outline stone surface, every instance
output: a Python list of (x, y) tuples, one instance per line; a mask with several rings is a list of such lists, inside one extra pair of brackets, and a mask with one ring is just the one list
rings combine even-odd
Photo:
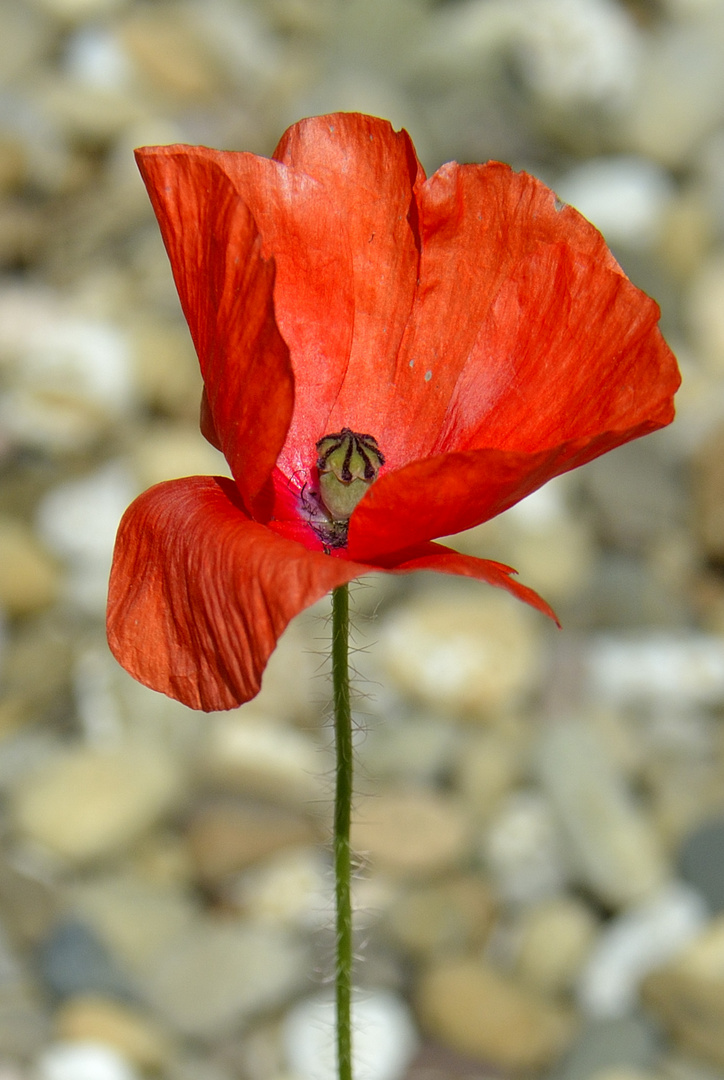
[(25, 615), (42, 609), (51, 604), (58, 594), (59, 586), (58, 567), (37, 542), (32, 532), (19, 521), (0, 516), (0, 607), (12, 616)]
[(57, 1011), (54, 1018), (54, 1025), (57, 1038), (62, 1042), (83, 1042), (98, 1043), (114, 1049), (125, 1059), (140, 1069), (159, 1069), (167, 1063), (171, 1054), (171, 1046), (167, 1037), (151, 1019), (138, 1010), (111, 998), (94, 995), (68, 997)]
[(161, 1017), (176, 1030), (190, 1036), (209, 1039), (229, 1033), (261, 1012), (279, 1007), (304, 987), (309, 976), (310, 957), (307, 947), (286, 932), (265, 926), (207, 921), (197, 921), (179, 938), (174, 939), (156, 955), (154, 965), (147, 970), (143, 990), (144, 995)]
[(63, 1042), (58, 1041), (49, 1045), (37, 1061), (35, 1075), (38, 1080), (139, 1080), (139, 1074), (117, 1051), (102, 1043), (73, 1041)]
[(714, 920), (669, 964), (649, 975), (643, 983), (642, 994), (644, 1003), (665, 1025), (681, 1048), (720, 1068), (724, 1068), (724, 918), (720, 916)]
[(432, 876), (453, 868), (464, 856), (469, 846), (469, 827), (462, 809), (457, 800), (433, 791), (411, 790), (381, 792), (371, 797), (357, 800), (351, 831), (351, 848), (368, 861), (373, 871), (408, 877)]
[(631, 906), (604, 926), (582, 969), (577, 989), (579, 1002), (585, 1013), (596, 1017), (609, 1018), (623, 1017), (632, 1012), (638, 1004), (639, 987), (646, 975), (660, 967), (678, 954), (697, 936), (707, 921), (708, 913), (703, 898), (691, 888), (679, 883), (671, 883), (642, 904)]
[(54, 995), (60, 998), (95, 993), (114, 997), (127, 998), (133, 996), (133, 984), (104, 941), (94, 932), (93, 928), (78, 920), (67, 920), (60, 923), (40, 942), (36, 951), (36, 961), (38, 970), (46, 988)]
[(180, 797), (180, 776), (172, 760), (160, 754), (150, 745), (139, 745), (101, 752), (84, 748), (69, 752), (44, 766), (14, 795), (12, 814), (17, 828), (25, 835), (57, 854), (73, 861), (82, 862), (115, 852), (139, 836), (173, 807)]
[(211, 718), (200, 756), (199, 769), (202, 778), (209, 785), (246, 795), (265, 798), (282, 805), (315, 807), (329, 791), (321, 776), (328, 764), (320, 748), (308, 735), (283, 724), (260, 709), (255, 705), (241, 711), (216, 715)]
[[(402, 1080), (407, 1074), (407, 1067), (416, 1049), (417, 1039), (414, 1023), (405, 1004), (390, 992), (375, 990), (353, 1001), (352, 1014), (354, 1028), (353, 1055), (354, 1074), (361, 1080)], [(284, 1022), (283, 1035), (288, 1067), (299, 1080), (334, 1080), (337, 1075), (334, 1024), (335, 1008), (333, 998), (326, 996), (302, 999), (288, 1014)]]
[(389, 913), (387, 921), (392, 934), (397, 941), (412, 952), (423, 955), (453, 953), (470, 950), (483, 944), (491, 930), (498, 912), (498, 901), (492, 888), (483, 878), (471, 876), (449, 877), (443, 882), (408, 888)]
[(564, 994), (572, 988), (595, 943), (599, 928), (597, 919), (591, 909), (579, 900), (567, 897), (561, 897), (533, 907), (523, 915), (516, 958), (516, 972), (521, 981), (535, 990), (548, 995)]
[(592, 730), (580, 722), (558, 722), (543, 731), (537, 753), (539, 774), (547, 795), (555, 809), (568, 842), (570, 859), (579, 878), (606, 903), (617, 906), (640, 900), (653, 894), (667, 877), (667, 863), (658, 837), (644, 810), (635, 800), (623, 777)]
[(641, 1075), (645, 1078), (658, 1062), (661, 1050), (661, 1041), (655, 1026), (642, 1016), (634, 1015), (626, 1018), (589, 1021), (582, 1027), (560, 1064), (554, 1071), (551, 1080), (596, 1080), (610, 1075), (612, 1079), (620, 1072), (621, 1080), (629, 1074), (633, 1078)]
[(218, 883), (229, 875), (239, 872), (252, 864), (285, 848), (300, 846), (313, 842), (315, 833), (310, 824), (301, 817), (256, 804), (246, 804), (227, 801), (209, 804), (198, 809), (189, 823), (187, 838), (193, 865), (201, 880), (207, 884)]
[(516, 1072), (539, 1069), (551, 1064), (564, 1050), (573, 1036), (575, 1025), (572, 1014), (566, 1009), (548, 1003), (477, 960), (462, 958), (458, 960), (444, 960), (428, 968), (421, 976), (415, 995), (420, 1022), (427, 1033), (456, 1050), (505, 1070)]
[(490, 591), (473, 596), (462, 594), (455, 600), (431, 591), (416, 598), (387, 623), (381, 631), (378, 646), (380, 661), (395, 686), (435, 709), (472, 718), (488, 715), (497, 709), (513, 707), (526, 697), (536, 684), (539, 661), (538, 650), (527, 611)]
[(702, 897), (712, 913), (719, 914), (724, 910), (724, 817), (718, 816), (701, 822), (684, 837), (678, 852), (677, 865), (682, 878), (690, 884)]

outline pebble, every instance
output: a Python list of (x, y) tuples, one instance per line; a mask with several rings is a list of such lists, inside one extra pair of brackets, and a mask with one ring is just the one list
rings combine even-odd
[(642, 1074), (644, 1079), (660, 1059), (661, 1041), (655, 1026), (643, 1016), (635, 1014), (624, 1018), (587, 1021), (581, 1029), (561, 1062), (554, 1071), (550, 1080), (599, 1080), (610, 1075), (612, 1080), (619, 1073), (622, 1080), (630, 1074), (632, 1079)]
[[(417, 1048), (418, 1041), (414, 1023), (407, 1007), (401, 999), (388, 991), (372, 990), (354, 999), (352, 1006), (353, 1040), (353, 1071), (358, 1080), (402, 1080), (407, 1074), (407, 1068)], [(334, 1027), (335, 1008), (333, 999), (326, 995), (303, 999), (288, 1012), (283, 1025), (283, 1037), (289, 1070), (300, 1080), (335, 1080), (337, 1075)]]
[(456, 786), (463, 796), (466, 805), (473, 813), (477, 823), (488, 822), (505, 798), (522, 779), (523, 768), (521, 758), (523, 752), (519, 740), (509, 734), (492, 730), (477, 733), (463, 744), (462, 752), (458, 753), (454, 772)]
[(666, 704), (669, 709), (713, 705), (724, 700), (724, 656), (718, 636), (694, 632), (684, 635), (679, 633), (650, 632), (636, 635), (601, 635), (592, 642), (587, 659), (593, 693), (605, 702), (621, 705)]
[(668, 964), (648, 976), (642, 987), (642, 997), (646, 1006), (665, 1026), (683, 1049), (712, 1063), (720, 1068), (724, 1068), (724, 917), (719, 916), (708, 924), (699, 935)]
[(280, 850), (312, 843), (316, 835), (310, 823), (297, 816), (262, 805), (226, 801), (203, 805), (194, 813), (187, 829), (187, 837), (192, 863), (201, 881), (207, 885), (213, 885)]
[(106, 945), (119, 964), (139, 979), (143, 979), (148, 969), (155, 964), (157, 955), (171, 948), (177, 939), (191, 933), (197, 917), (197, 909), (188, 890), (181, 885), (146, 880), (124, 868), (114, 873), (98, 874), (77, 879), (69, 891), (68, 904), (77, 915)]
[(557, 194), (563, 201), (572, 205), (601, 231), (610, 245), (624, 245), (635, 248), (654, 244), (661, 233), (665, 216), (674, 195), (674, 186), (668, 172), (647, 158), (630, 156), (616, 156), (588, 160), (558, 178), (555, 186)]
[(146, 744), (102, 751), (82, 747), (68, 752), (47, 763), (13, 793), (11, 813), (17, 829), (27, 838), (46, 847), (52, 852), (73, 862), (82, 863), (117, 852), (144, 833), (177, 803), (182, 793), (181, 777), (172, 759)]
[(211, 1039), (231, 1032), (263, 1011), (278, 1008), (306, 985), (310, 971), (310, 955), (307, 947), (292, 935), (270, 926), (197, 920), (180, 937), (176, 937), (162, 950), (157, 951), (153, 966), (147, 970), (143, 990), (144, 996), (163, 1019), (177, 1031), (196, 1038)]
[(58, 595), (59, 587), (58, 567), (37, 541), (32, 531), (20, 521), (6, 517), (0, 517), (0, 607), (10, 616), (27, 615), (41, 610), (51, 605)]
[[(709, 560), (717, 566), (724, 564), (724, 464), (724, 425), (719, 425), (710, 434), (699, 450), (694, 460), (695, 508), (696, 512), (695, 525), (702, 548)], [(724, 351), (724, 340), (721, 347)]]
[(558, 721), (542, 731), (537, 751), (538, 770), (542, 784), (555, 811), (568, 844), (567, 851), (574, 874), (605, 904), (619, 908), (653, 895), (666, 879), (668, 872), (667, 862), (658, 836), (643, 809), (635, 800), (621, 773), (616, 768), (603, 743), (586, 723)]
[(357, 800), (351, 831), (352, 849), (368, 861), (373, 871), (404, 877), (419, 878), (432, 876), (451, 870), (462, 860), (469, 849), (469, 828), (464, 813), (455, 798), (426, 789), (412, 789), (405, 791), (380, 791), (371, 797)]
[(462, 952), (481, 947), (490, 933), (498, 916), (499, 902), (490, 884), (482, 877), (466, 875), (406, 889), (388, 913), (387, 924), (394, 939), (408, 950), (421, 957)]
[(269, 800), (277, 804), (295, 807), (312, 807), (329, 798), (329, 784), (322, 776), (327, 767), (327, 759), (320, 747), (309, 735), (284, 724), (252, 704), (241, 711), (212, 715), (200, 751), (199, 770), (202, 780), (210, 787)]
[(111, 1047), (104, 1044), (90, 1041), (59, 1041), (50, 1044), (36, 1063), (33, 1080), (140, 1080), (140, 1075), (123, 1056)]
[(317, 930), (327, 928), (332, 920), (332, 902), (333, 880), (328, 858), (319, 847), (295, 848), (270, 857), (238, 876), (224, 894), (226, 900), (253, 921), (296, 928)]
[(138, 492), (130, 469), (123, 461), (113, 461), (80, 479), (64, 482), (50, 490), (38, 504), (37, 525), (40, 536), (50, 550), (67, 563), (68, 571), (65, 580), (65, 590), (69, 599), (82, 610), (97, 616), (104, 614), (107, 598), (107, 585), (116, 533), (120, 519), (128, 506)]
[(436, 1039), (462, 1053), (501, 1069), (516, 1072), (540, 1069), (553, 1063), (568, 1045), (574, 1033), (575, 1023), (571, 1011), (546, 1001), (476, 959), (440, 959), (421, 974), (415, 994), (418, 1014), (424, 1030)]
[(45, 987), (54, 995), (61, 998), (93, 993), (125, 999), (133, 995), (133, 984), (103, 940), (95, 933), (92, 927), (78, 919), (67, 919), (55, 926), (36, 949), (36, 962)]
[(520, 74), (541, 102), (572, 109), (595, 105), (610, 109), (619, 108), (632, 97), (641, 47), (635, 24), (625, 9), (604, 0), (560, 0), (550, 3), (534, 0), (522, 7), (517, 45)]
[(11, 378), (0, 400), (0, 415), (10, 437), (32, 447), (61, 452), (87, 447), (105, 431), (107, 426), (127, 414), (133, 400), (128, 343), (122, 331), (112, 324), (69, 313), (64, 298), (49, 291), (16, 288), (6, 290), (0, 302), (0, 352), (21, 359), (9, 369)]
[(682, 878), (692, 886), (704, 900), (709, 910), (716, 915), (724, 911), (724, 817), (719, 816), (703, 821), (684, 837), (678, 853), (677, 866)]
[(569, 875), (560, 834), (549, 803), (538, 791), (517, 790), (505, 799), (484, 830), (480, 842), (481, 854), (501, 897), (513, 904), (529, 904), (548, 900), (562, 891), (565, 886)]
[(166, 480), (195, 475), (231, 475), (224, 456), (203, 439), (198, 430), (179, 423), (156, 424), (138, 440), (133, 453), (133, 460), (140, 489), (145, 489)]
[(708, 912), (703, 898), (692, 889), (675, 881), (643, 904), (631, 907), (608, 922), (601, 931), (580, 973), (577, 988), (578, 1001), (585, 1014), (602, 1019), (623, 1017), (635, 1010), (638, 1002), (640, 984), (648, 973), (661, 967), (678, 954), (698, 935), (707, 922)]
[(519, 929), (515, 961), (515, 973), (522, 983), (547, 996), (561, 996), (570, 992), (596, 941), (599, 931), (599, 923), (593, 911), (579, 899), (563, 895), (532, 907), (524, 912)]
[(170, 1049), (169, 1041), (149, 1017), (125, 1004), (107, 997), (85, 995), (68, 998), (55, 1013), (54, 1024), (57, 1038), (62, 1042), (86, 1042), (99, 1043), (115, 1049), (122, 1057), (140, 1069), (159, 1069), (169, 1060)]
[(539, 644), (526, 609), (489, 590), (476, 592), (474, 596), (462, 593), (454, 599), (431, 590), (415, 597), (388, 619), (380, 629), (377, 651), (387, 676), (398, 689), (438, 712), (472, 720), (484, 720), (499, 710), (518, 706), (536, 686), (540, 661)]

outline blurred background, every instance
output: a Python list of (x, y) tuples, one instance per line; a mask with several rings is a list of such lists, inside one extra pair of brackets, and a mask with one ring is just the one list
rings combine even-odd
[(559, 1080), (720, 1080), (724, 1075), (724, 3), (719, 0), (0, 0), (0, 1080), (324, 1080), (331, 1075), (329, 988), (333, 944), (329, 835), (332, 788), (326, 601), (294, 621), (268, 668), (260, 698), (235, 713), (200, 716), (133, 683), (108, 654), (103, 625), (107, 573), (117, 521), (135, 493), (167, 477), (225, 470), (197, 430), (200, 377), (159, 234), (131, 155), (134, 145), (180, 141), (270, 154), (285, 127), (304, 115), (343, 109), (372, 112), (408, 129), (425, 165), (496, 158), (537, 174), (599, 226), (628, 274), (662, 305), (662, 327), (685, 373), (675, 425), (558, 480), (497, 520), (456, 540), (466, 550), (511, 564), (557, 608), (564, 631), (494, 589), (455, 580), (381, 577), (356, 587), (358, 849), (366, 855), (356, 886), (359, 1080), (478, 1080), (513, 1077)]

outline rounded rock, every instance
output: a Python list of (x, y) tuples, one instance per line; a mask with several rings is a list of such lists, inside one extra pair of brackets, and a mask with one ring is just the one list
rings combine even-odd
[(539, 998), (478, 960), (462, 958), (442, 962), (429, 968), (423, 975), (416, 993), (417, 1010), (423, 1026), (431, 1036), (460, 1052), (504, 1070), (517, 1071), (537, 1070), (551, 1064), (566, 1048), (574, 1034), (575, 1024), (570, 1011)]
[(354, 850), (369, 859), (372, 868), (397, 876), (410, 877), (432, 876), (451, 869), (462, 859), (468, 848), (468, 823), (462, 810), (455, 798), (431, 791), (419, 789), (399, 792), (389, 791), (359, 800), (355, 809), (351, 832), (351, 843)]

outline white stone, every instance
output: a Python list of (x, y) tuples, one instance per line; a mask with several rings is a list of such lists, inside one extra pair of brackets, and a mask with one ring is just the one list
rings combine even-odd
[(556, 895), (564, 888), (567, 872), (564, 862), (560, 836), (549, 804), (538, 791), (516, 791), (504, 799), (490, 823), (482, 839), (482, 852), (498, 891), (505, 900), (512, 903), (536, 903)]
[(231, 898), (250, 919), (261, 922), (310, 929), (322, 929), (330, 925), (334, 917), (333, 880), (329, 861), (320, 849), (301, 848), (283, 852), (268, 859), (240, 875), (230, 891)]
[(657, 239), (667, 210), (671, 204), (675, 191), (673, 182), (667, 172), (655, 163), (642, 157), (623, 155), (589, 160), (560, 177), (555, 186), (559, 198), (572, 205), (598, 228), (611, 245), (623, 244), (637, 247), (650, 245)]
[(139, 1075), (119, 1053), (106, 1044), (87, 1041), (69, 1041), (52, 1043), (39, 1059), (33, 1073), (33, 1080), (138, 1080)]
[(587, 664), (591, 680), (591, 691), (596, 698), (619, 704), (715, 705), (724, 700), (724, 652), (720, 637), (692, 632), (685, 634), (657, 632), (633, 636), (601, 635), (594, 640), (589, 650)]
[(95, 614), (105, 611), (108, 578), (116, 532), (120, 519), (137, 492), (130, 470), (122, 461), (113, 461), (79, 480), (67, 481), (50, 490), (40, 502), (37, 514), (37, 525), (41, 538), (53, 552), (69, 564), (69, 572), (65, 585), (69, 598), (80, 607)]
[(699, 894), (682, 883), (672, 882), (645, 903), (631, 908), (616, 917), (601, 932), (581, 972), (577, 990), (578, 1003), (584, 1012), (595, 1018), (614, 1018), (626, 1016), (635, 1008), (638, 1000), (638, 986), (648, 973), (661, 967), (678, 955), (689, 942), (693, 941), (707, 923), (709, 915), (705, 902)]
[(328, 757), (310, 736), (278, 721), (256, 709), (254, 704), (239, 711), (215, 714), (209, 718), (207, 734), (200, 752), (200, 770), (207, 783), (297, 806), (326, 800), (331, 791), (326, 775), (330, 764)]
[(620, 106), (629, 99), (634, 88), (641, 48), (635, 25), (622, 6), (609, 0), (530, 0), (518, 6), (520, 25), (516, 42), (521, 61), (520, 68), (523, 77), (533, 91), (545, 101), (556, 105), (597, 104), (608, 108)]
[(396, 688), (444, 714), (475, 719), (518, 705), (536, 685), (540, 667), (539, 641), (530, 612), (498, 591), (471, 584), (466, 592), (438, 589), (420, 593), (396, 610), (380, 627), (378, 641), (371, 651)]
[(133, 401), (130, 348), (124, 333), (111, 323), (74, 314), (60, 295), (45, 290), (16, 288), (7, 291), (0, 300), (0, 371), (4, 368), (6, 389), (0, 398), (0, 420), (10, 436), (35, 446), (63, 450), (86, 444), (105, 430), (109, 423), (122, 417)]
[(118, 36), (108, 27), (95, 24), (87, 24), (79, 27), (69, 38), (66, 45), (64, 57), (64, 68), (70, 76), (92, 90), (121, 90), (126, 88), (132, 79), (133, 67), (121, 44)]
[[(417, 1047), (418, 1039), (414, 1024), (406, 1005), (395, 995), (381, 989), (356, 997), (353, 1003), (353, 1071), (357, 1080), (402, 1080)], [(333, 999), (326, 995), (305, 999), (289, 1012), (284, 1023), (283, 1036), (289, 1069), (300, 1080), (336, 1080), (335, 1011)]]

